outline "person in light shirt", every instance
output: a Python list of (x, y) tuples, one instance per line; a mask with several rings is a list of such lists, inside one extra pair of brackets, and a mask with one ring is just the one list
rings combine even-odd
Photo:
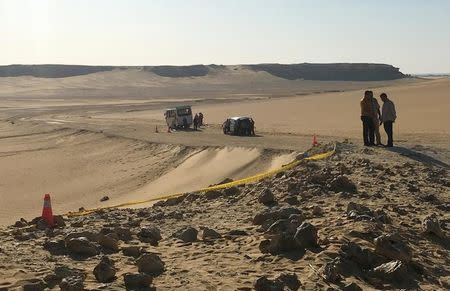
[(381, 114), (381, 120), (380, 125), (383, 124), (386, 133), (388, 137), (386, 147), (393, 147), (393, 124), (396, 120), (397, 117), (394, 103), (389, 99), (386, 93), (381, 93), (380, 97), (383, 102)]

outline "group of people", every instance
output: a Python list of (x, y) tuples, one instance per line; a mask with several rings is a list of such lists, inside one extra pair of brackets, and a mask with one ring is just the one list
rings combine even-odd
[(393, 147), (393, 124), (397, 117), (394, 103), (389, 99), (386, 93), (383, 93), (379, 96), (383, 103), (380, 112), (380, 106), (372, 91), (367, 90), (360, 102), (361, 110), (361, 118), (363, 126), (363, 138), (365, 146), (369, 146), (382, 145), (379, 128), (382, 123), (388, 138), (387, 139), (386, 147)]
[(196, 113), (193, 120), (193, 124), (194, 130), (198, 130), (199, 127), (204, 125), (203, 120), (204, 117), (202, 113), (201, 112), (197, 114)]

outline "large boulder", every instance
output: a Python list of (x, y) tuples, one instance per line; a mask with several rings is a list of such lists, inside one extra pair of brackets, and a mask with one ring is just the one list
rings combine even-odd
[(148, 226), (150, 227), (145, 227), (140, 230), (138, 234), (139, 239), (143, 242), (145, 242), (149, 243), (153, 246), (157, 246), (159, 242), (162, 238), (160, 230), (157, 227), (153, 226)]
[(116, 271), (116, 267), (115, 269), (114, 264), (108, 257), (104, 256), (101, 260), (96, 266), (93, 271), (93, 273), (95, 277), (98, 282), (105, 283), (113, 281), (115, 279)]
[(78, 238), (73, 238), (68, 240), (66, 243), (66, 247), (70, 253), (79, 255), (90, 256), (94, 256), (99, 254), (100, 253), (99, 248), (85, 237), (76, 237)]
[(445, 235), (440, 226), (440, 224), (438, 218), (436, 214), (431, 214), (424, 218), (423, 223), (422, 221), (422, 226), (424, 233), (434, 235), (440, 238), (445, 238)]
[(139, 272), (142, 272), (154, 275), (162, 274), (160, 273), (164, 272), (165, 267), (164, 269), (165, 264), (157, 254), (153, 253), (146, 253), (142, 255), (141, 255), (136, 262)]
[(412, 251), (406, 243), (402, 241), (401, 237), (397, 234), (388, 234), (386, 235), (381, 235), (375, 239), (375, 252), (379, 254), (392, 260), (399, 260), (406, 263), (410, 262), (412, 258)]
[(299, 247), (302, 248), (316, 247), (318, 246), (317, 239), (318, 239), (317, 230), (315, 226), (307, 222), (303, 222), (297, 229), (294, 238)]

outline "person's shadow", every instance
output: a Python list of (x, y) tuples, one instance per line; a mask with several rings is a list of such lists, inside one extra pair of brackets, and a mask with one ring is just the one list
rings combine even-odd
[(442, 167), (446, 169), (450, 169), (450, 167), (448, 164), (433, 157), (420, 152), (418, 152), (408, 148), (400, 146), (394, 146), (396, 147), (386, 148), (390, 151), (395, 152), (399, 154), (407, 157), (416, 161), (437, 166)]

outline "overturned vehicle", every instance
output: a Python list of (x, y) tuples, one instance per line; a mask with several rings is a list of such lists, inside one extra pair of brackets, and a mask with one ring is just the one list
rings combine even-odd
[(241, 136), (254, 136), (255, 134), (255, 124), (253, 119), (249, 117), (230, 117), (222, 124), (224, 134), (234, 135)]

